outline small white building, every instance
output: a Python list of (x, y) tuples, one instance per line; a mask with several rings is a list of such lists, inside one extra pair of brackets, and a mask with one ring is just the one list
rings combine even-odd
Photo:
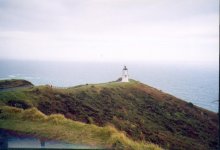
[(128, 71), (127, 67), (125, 65), (122, 71), (122, 77), (121, 82), (129, 82)]

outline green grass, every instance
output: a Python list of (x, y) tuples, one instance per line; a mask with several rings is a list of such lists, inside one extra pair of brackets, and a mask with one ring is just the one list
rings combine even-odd
[(99, 127), (95, 125), (92, 125), (66, 119), (63, 115), (59, 114), (55, 114), (48, 116), (42, 113), (35, 108), (27, 109), (26, 110), (5, 106), (0, 107), (1, 114), (0, 112), (0, 128), (12, 130), (22, 132), (29, 134), (46, 138), (51, 139), (61, 140), (72, 143), (83, 144), (89, 145), (93, 147), (112, 148), (116, 149), (145, 150), (160, 150), (161, 148), (156, 145), (150, 143), (133, 141), (127, 137), (124, 133), (120, 132), (111, 126)]

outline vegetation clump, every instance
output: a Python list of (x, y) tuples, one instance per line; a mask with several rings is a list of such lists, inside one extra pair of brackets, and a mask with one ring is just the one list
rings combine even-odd
[(187, 106), (188, 106), (192, 108), (193, 107), (194, 107), (193, 103), (189, 102), (188, 101)]
[(23, 114), (21, 114), (21, 119), (33, 121), (44, 121), (47, 117), (41, 112), (36, 109), (38, 108), (31, 108), (29, 109), (28, 109), (24, 111), (23, 110)]

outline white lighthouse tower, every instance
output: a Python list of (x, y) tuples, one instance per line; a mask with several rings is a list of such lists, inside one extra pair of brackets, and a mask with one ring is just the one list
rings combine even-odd
[(125, 65), (122, 71), (122, 78), (121, 82), (129, 82), (128, 74), (128, 70), (126, 66)]

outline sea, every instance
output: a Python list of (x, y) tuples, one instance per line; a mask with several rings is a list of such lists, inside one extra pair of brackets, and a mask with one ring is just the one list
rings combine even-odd
[(32, 61), (10, 60), (0, 60), (0, 80), (9, 79), (26, 79), (36, 85), (41, 85), (50, 84), (59, 87), (69, 87), (78, 85), (100, 83), (114, 81), (121, 77), (124, 65), (128, 67), (129, 78), (136, 80), (182, 99), (185, 101), (190, 102), (198, 106), (214, 112), (218, 112), (219, 104), (219, 69), (218, 65), (205, 65), (197, 63), (198, 64), (176, 63), (163, 63), (141, 62), (79, 62), (75, 61), (69, 62), (41, 61)]

